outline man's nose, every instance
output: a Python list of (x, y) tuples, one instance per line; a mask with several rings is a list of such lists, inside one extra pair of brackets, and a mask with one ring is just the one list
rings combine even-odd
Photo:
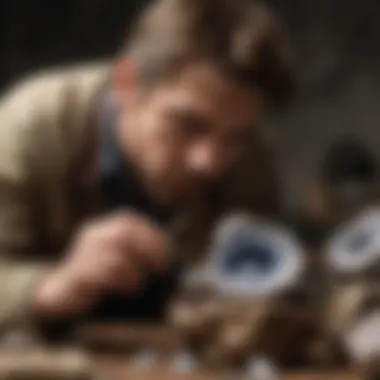
[(191, 171), (200, 175), (210, 178), (214, 178), (219, 176), (223, 170), (225, 159), (223, 156), (223, 150), (218, 143), (205, 142), (200, 143), (192, 147), (188, 158)]

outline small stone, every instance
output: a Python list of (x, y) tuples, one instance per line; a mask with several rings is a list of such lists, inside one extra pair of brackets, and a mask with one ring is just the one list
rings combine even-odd
[(132, 365), (138, 369), (143, 369), (143, 370), (152, 368), (157, 362), (157, 355), (155, 352), (146, 350), (148, 351), (143, 351), (136, 354), (132, 359)]
[(171, 366), (171, 370), (177, 373), (190, 373), (198, 369), (198, 362), (196, 358), (191, 353), (185, 352), (176, 356)]
[(370, 360), (380, 356), (380, 313), (378, 310), (365, 317), (354, 326), (352, 330), (347, 333), (344, 340), (349, 353), (353, 359), (359, 362)]
[(278, 370), (272, 361), (265, 358), (254, 358), (249, 361), (245, 371), (244, 378), (248, 380), (278, 380), (279, 378)]

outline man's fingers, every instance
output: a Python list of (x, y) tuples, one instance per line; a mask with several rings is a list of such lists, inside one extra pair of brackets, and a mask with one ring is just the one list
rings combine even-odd
[(141, 263), (157, 269), (166, 269), (169, 257), (171, 251), (170, 240), (167, 233), (166, 233), (151, 221), (137, 217), (128, 217), (122, 218), (118, 219), (120, 224), (117, 227), (124, 245), (126, 254), (131, 254), (136, 256), (136, 259), (143, 262)]
[(108, 255), (104, 255), (103, 259), (99, 266), (97, 271), (92, 272), (92, 280), (95, 286), (103, 289), (129, 291), (133, 292), (139, 289), (142, 285), (144, 281), (144, 275), (143, 277), (144, 269), (134, 260), (132, 255), (123, 255), (116, 251), (114, 252), (108, 252)]
[(154, 223), (146, 218), (141, 217), (137, 215), (125, 214), (120, 213), (108, 219), (94, 223), (83, 233), (91, 240), (97, 251), (105, 251), (110, 249), (124, 252), (126, 256), (134, 256), (136, 261), (141, 265), (156, 270), (162, 270), (166, 269), (168, 263), (171, 250), (168, 235)]

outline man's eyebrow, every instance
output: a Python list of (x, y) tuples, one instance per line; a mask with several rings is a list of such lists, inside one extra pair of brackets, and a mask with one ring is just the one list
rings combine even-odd
[(255, 124), (251, 123), (248, 124), (242, 125), (240, 125), (235, 127), (230, 130), (225, 134), (235, 136), (237, 135), (240, 135), (249, 137), (255, 129)]
[(179, 108), (174, 108), (169, 112), (173, 115), (187, 120), (199, 125), (204, 126), (212, 125), (213, 123), (211, 119), (205, 114), (197, 110), (190, 108), (183, 108), (177, 107)]

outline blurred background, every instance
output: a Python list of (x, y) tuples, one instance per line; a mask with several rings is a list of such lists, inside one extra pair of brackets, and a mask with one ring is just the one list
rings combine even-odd
[[(380, 120), (380, 108), (378, 102), (380, 91), (380, 67), (378, 63), (380, 56), (380, 2), (376, 0), (267, 0), (269, 4), (281, 15), (291, 34), (297, 55), (297, 70), (299, 90), (295, 104), (275, 122), (275, 128), (282, 173), (285, 185), (284, 197), (287, 204), (292, 205), (298, 199), (303, 184), (316, 174), (327, 148), (342, 135), (353, 134), (366, 143), (379, 158), (377, 147), (380, 143), (378, 124)], [(0, 8), (0, 91), (5, 89), (11, 83), (36, 70), (68, 63), (111, 57), (118, 48), (125, 35), (128, 25), (147, 0), (1, 0)]]

